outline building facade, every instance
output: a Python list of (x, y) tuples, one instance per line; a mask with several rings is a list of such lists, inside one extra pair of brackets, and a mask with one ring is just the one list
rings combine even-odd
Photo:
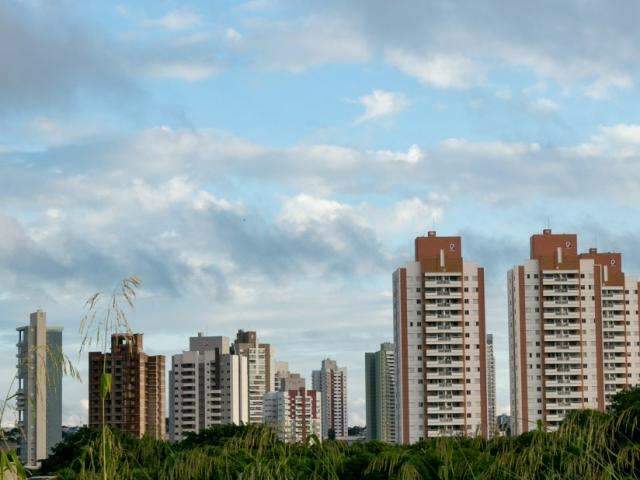
[(18, 384), (17, 399), (18, 427), (21, 431), (21, 440), (19, 450), (21, 461), (28, 466), (37, 466), (41, 460), (45, 459), (53, 446), (60, 442), (62, 437), (62, 327), (46, 327), (46, 314), (42, 309), (30, 314), (29, 325), (18, 328), (17, 379)]
[(324, 359), (321, 364), (321, 369), (312, 372), (312, 387), (314, 391), (319, 391), (321, 395), (322, 411), (322, 438), (327, 438), (334, 437), (337, 439), (346, 439), (348, 436), (348, 412), (347, 389), (347, 371), (346, 367), (338, 367), (337, 362), (330, 359)]
[(322, 412), (321, 400), (319, 392), (302, 387), (296, 390), (278, 391), (265, 394), (263, 413), (263, 422), (275, 429), (279, 437), (282, 441), (290, 443), (305, 442), (313, 435), (321, 439), (322, 434)]
[(275, 391), (285, 391), (305, 389), (306, 387), (306, 382), (304, 377), (297, 373), (293, 373), (289, 371), (287, 362), (277, 361), (279, 362), (275, 362)]
[[(111, 349), (109, 353), (89, 352), (89, 427), (100, 427), (103, 423), (138, 437), (147, 435), (160, 439), (165, 437), (165, 357), (160, 355), (150, 356), (143, 352), (143, 334), (118, 333), (111, 336)], [(103, 415), (103, 404), (100, 393), (101, 380), (103, 372), (111, 375), (111, 388), (104, 401), (104, 418)]]
[(249, 406), (247, 358), (230, 353), (230, 342), (228, 337), (216, 336), (206, 336), (199, 332), (198, 336), (190, 338), (188, 351), (172, 356), (172, 367), (169, 373), (169, 437), (171, 441), (181, 441), (187, 432), (197, 432), (202, 429), (230, 423), (238, 425), (249, 423)]
[(249, 424), (258, 424), (262, 423), (263, 415), (263, 402), (265, 394), (275, 390), (275, 367), (274, 352), (271, 345), (258, 342), (256, 332), (239, 330), (233, 345), (233, 353), (246, 357), (248, 366), (249, 397)]
[(486, 349), (487, 357), (486, 361), (487, 369), (487, 384), (488, 406), (488, 427), (489, 435), (493, 436), (497, 434), (496, 414), (496, 375), (495, 364), (494, 343), (493, 334), (486, 334)]
[(394, 443), (396, 430), (395, 397), (396, 393), (395, 376), (395, 346), (391, 343), (382, 343), (379, 351), (365, 353), (366, 412), (366, 431), (368, 440), (377, 440)]
[(484, 282), (484, 268), (463, 259), (461, 237), (438, 237), (435, 232), (429, 232), (428, 237), (418, 237), (415, 241), (415, 260), (394, 271), (393, 284), (394, 340), (396, 351), (396, 438), (399, 443), (410, 444), (427, 437), (455, 435), (489, 435), (487, 381)]
[(638, 280), (623, 273), (621, 253), (592, 250), (578, 254), (576, 234), (555, 234), (547, 228), (542, 234), (533, 235), (530, 240), (530, 259), (508, 271), (509, 337), (511, 396), (511, 433), (518, 434), (534, 429), (540, 421), (548, 429), (554, 430), (570, 410), (586, 408), (604, 411), (615, 393), (640, 382), (640, 346), (638, 341), (640, 325), (638, 313)]

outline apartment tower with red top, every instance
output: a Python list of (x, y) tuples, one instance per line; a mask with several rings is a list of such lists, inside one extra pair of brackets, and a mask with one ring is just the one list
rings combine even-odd
[(622, 269), (622, 255), (614, 252), (599, 252), (593, 247), (586, 253), (578, 253), (576, 234), (555, 234), (548, 228), (541, 234), (532, 235), (530, 242), (530, 259), (508, 271), (508, 309), (509, 327), (511, 426), (513, 435), (533, 430), (541, 422), (547, 429), (554, 430), (571, 410), (586, 408), (604, 411), (615, 393), (638, 383), (640, 376), (640, 323), (638, 313), (638, 280), (625, 274)]
[(393, 275), (394, 342), (396, 347), (396, 442), (407, 444), (429, 437), (489, 435), (488, 410), (484, 280), (484, 268), (463, 258), (461, 238), (456, 236), (441, 237), (431, 230), (427, 236), (415, 238), (415, 260), (397, 269)]

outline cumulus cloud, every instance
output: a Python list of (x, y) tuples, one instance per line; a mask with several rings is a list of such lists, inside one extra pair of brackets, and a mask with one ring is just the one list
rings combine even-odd
[(484, 74), (481, 67), (468, 58), (455, 54), (448, 55), (438, 54), (423, 56), (399, 49), (392, 49), (387, 52), (385, 56), (388, 62), (403, 72), (416, 78), (423, 83), (440, 88), (448, 88), (465, 89), (483, 82)]
[(362, 96), (356, 101), (366, 109), (363, 114), (357, 118), (356, 123), (360, 123), (387, 117), (395, 115), (406, 109), (409, 103), (405, 95), (401, 93), (374, 89), (370, 94)]
[(544, 114), (551, 114), (556, 112), (560, 109), (560, 105), (556, 102), (550, 99), (546, 98), (540, 98), (531, 102), (531, 108), (535, 111)]
[(148, 27), (158, 27), (172, 31), (179, 31), (193, 28), (201, 24), (202, 20), (201, 16), (188, 9), (180, 9), (171, 11), (159, 18), (145, 20), (142, 24)]

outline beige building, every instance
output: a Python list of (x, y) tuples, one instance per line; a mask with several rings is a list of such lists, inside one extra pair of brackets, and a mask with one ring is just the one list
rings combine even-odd
[(18, 328), (17, 378), (18, 384), (17, 397), (18, 427), (21, 431), (21, 442), (19, 446), (20, 460), (27, 466), (36, 467), (41, 460), (45, 459), (50, 451), (62, 438), (62, 327), (46, 327), (46, 312), (39, 310), (30, 315), (29, 325)]
[(348, 411), (347, 388), (347, 371), (346, 367), (339, 367), (336, 361), (329, 359), (324, 359), (321, 364), (321, 369), (312, 372), (312, 389), (321, 393), (322, 412), (322, 438), (328, 438), (334, 435), (336, 439), (346, 439), (348, 436)]
[(578, 254), (576, 234), (554, 234), (548, 229), (530, 238), (530, 259), (508, 271), (509, 333), (511, 396), (511, 432), (519, 434), (536, 428), (539, 421), (550, 429), (555, 429), (569, 411), (584, 408), (605, 410), (613, 394), (640, 382), (638, 294), (638, 280), (623, 273), (621, 253), (599, 252), (595, 249)]
[(265, 394), (275, 390), (275, 369), (274, 350), (270, 344), (259, 343), (257, 339), (257, 335), (255, 331), (247, 331), (239, 330), (235, 341), (233, 345), (233, 353), (246, 357), (248, 366), (249, 414), (249, 424), (258, 424), (262, 423), (263, 417), (263, 402)]
[(313, 435), (322, 438), (322, 406), (319, 392), (302, 388), (266, 393), (264, 399), (263, 422), (275, 429), (281, 440), (289, 443), (304, 442)]
[(427, 437), (458, 435), (488, 435), (488, 410), (485, 319), (484, 268), (463, 259), (461, 237), (438, 237), (435, 232), (429, 232), (428, 237), (418, 237), (415, 241), (415, 260), (397, 269), (393, 276), (394, 341), (396, 348), (396, 438), (399, 443), (410, 444)]
[(172, 367), (169, 373), (169, 436), (171, 441), (181, 441), (187, 432), (197, 432), (202, 429), (230, 423), (238, 425), (249, 423), (249, 402), (247, 358), (230, 353), (230, 342), (228, 337), (216, 336), (206, 336), (199, 332), (197, 337), (190, 337), (189, 350), (172, 357)]
[[(89, 352), (89, 427), (100, 427), (104, 420), (106, 424), (138, 437), (148, 435), (159, 439), (165, 437), (165, 356), (149, 356), (143, 352), (143, 334), (120, 333), (111, 336), (111, 353)], [(104, 401), (104, 419), (102, 413), (102, 401), (100, 393), (101, 378), (103, 372), (111, 374), (112, 378), (111, 390)]]

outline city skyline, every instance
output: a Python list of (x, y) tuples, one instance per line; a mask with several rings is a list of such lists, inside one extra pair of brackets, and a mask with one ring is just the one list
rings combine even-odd
[(466, 257), (485, 267), (486, 331), (494, 334), (498, 415), (509, 410), (507, 271), (528, 257), (529, 236), (544, 229), (579, 234), (579, 249), (623, 252), (626, 272), (640, 276), (640, 234), (634, 222), (640, 193), (640, 119), (635, 105), (640, 104), (640, 34), (631, 20), (640, 17), (640, 5), (630, 1), (612, 8), (610, 1), (541, 2), (535, 9), (529, 2), (379, 2), (284, 2), (280, 0), (153, 2), (45, 2), (31, 0), (0, 3), (0, 44), (14, 46), (0, 54), (0, 220), (0, 391), (6, 391), (15, 372), (15, 330), (36, 308), (47, 310), (49, 321), (64, 328), (64, 350), (78, 365), (84, 384), (64, 379), (63, 424), (81, 424), (87, 418), (87, 355), (77, 356), (82, 339), (78, 332), (84, 301), (96, 291), (108, 291), (123, 278), (137, 274), (144, 284), (130, 317), (133, 331), (144, 332), (150, 355), (170, 356), (184, 350), (184, 340), (198, 331), (234, 338), (238, 327), (258, 332), (261, 340), (277, 347), (276, 356), (309, 381), (322, 358), (330, 357), (349, 370), (349, 423), (365, 423), (364, 353), (393, 340), (391, 271), (412, 259), (411, 240), (432, 230), (463, 238)]

